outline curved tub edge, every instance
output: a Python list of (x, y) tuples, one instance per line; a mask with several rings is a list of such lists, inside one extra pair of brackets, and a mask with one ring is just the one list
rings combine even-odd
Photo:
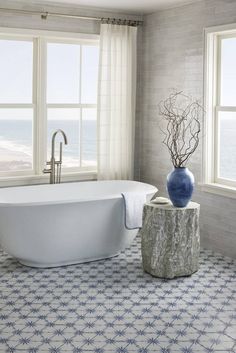
[(99, 261), (111, 258), (118, 256), (121, 252), (123, 250), (120, 250), (120, 251), (114, 254), (105, 256), (103, 257), (88, 259), (77, 260), (75, 261), (62, 263), (48, 264), (35, 263), (35, 262), (21, 260), (17, 258), (16, 259), (20, 264), (27, 267), (36, 268), (54, 268), (59, 267), (70, 266), (78, 264), (82, 264), (92, 262)]

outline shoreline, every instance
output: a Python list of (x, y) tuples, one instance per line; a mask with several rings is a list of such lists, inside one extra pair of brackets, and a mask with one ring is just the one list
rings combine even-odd
[[(32, 156), (22, 151), (16, 151), (18, 150), (13, 151), (6, 148), (4, 148), (0, 145), (0, 172), (3, 171), (10, 171), (27, 170), (32, 169)], [(62, 168), (72, 168), (76, 166), (80, 167), (79, 166), (79, 158), (76, 158), (64, 156), (63, 159)], [(84, 159), (83, 161), (82, 159), (82, 166), (85, 167), (96, 167), (97, 163), (93, 160), (88, 160)]]

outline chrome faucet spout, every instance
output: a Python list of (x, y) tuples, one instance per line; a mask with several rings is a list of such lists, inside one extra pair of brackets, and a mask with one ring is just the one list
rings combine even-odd
[[(60, 183), (61, 179), (61, 174), (62, 154), (62, 142), (60, 142), (60, 156), (59, 160), (56, 161), (55, 158), (55, 140), (58, 133), (60, 133), (63, 137), (65, 146), (66, 144), (67, 146), (68, 142), (67, 137), (63, 130), (59, 129), (55, 131), (52, 136), (51, 149), (51, 158), (49, 162), (47, 162), (47, 165), (51, 165), (49, 169), (45, 169), (44, 168), (43, 173), (49, 173), (50, 175), (50, 183), (54, 184), (55, 183)], [(56, 171), (57, 173), (57, 179), (56, 176)]]
[(68, 143), (67, 137), (63, 130), (59, 129), (55, 131), (52, 136), (52, 150), (51, 150), (52, 152), (51, 157), (54, 158), (55, 154), (55, 139), (58, 133), (62, 134), (64, 140), (64, 144), (67, 145)]

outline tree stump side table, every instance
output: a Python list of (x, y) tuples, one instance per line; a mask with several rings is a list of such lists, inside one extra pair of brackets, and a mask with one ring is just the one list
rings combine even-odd
[(144, 270), (154, 276), (162, 278), (171, 278), (190, 275), (198, 270), (199, 266), (198, 262), (199, 258), (200, 246), (199, 219), (200, 205), (191, 201), (186, 208), (176, 208), (171, 203), (163, 205), (148, 203), (144, 205), (143, 216), (143, 226), (140, 231), (141, 235), (141, 246), (143, 266)]

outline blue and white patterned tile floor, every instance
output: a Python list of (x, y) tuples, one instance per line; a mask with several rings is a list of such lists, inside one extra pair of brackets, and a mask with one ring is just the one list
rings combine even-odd
[(192, 353), (197, 352), (236, 352), (236, 261), (208, 251), (201, 251), (200, 270), (193, 276), (166, 281), (152, 277), (142, 271), (140, 240), (137, 238), (131, 247), (113, 259), (53, 269), (33, 269), (22, 266), (14, 259), (4, 253), (0, 253), (0, 352), (31, 352), (71, 353), (88, 352), (104, 353), (115, 352), (119, 353), (134, 352), (140, 353), (157, 352), (169, 353), (174, 352)]

